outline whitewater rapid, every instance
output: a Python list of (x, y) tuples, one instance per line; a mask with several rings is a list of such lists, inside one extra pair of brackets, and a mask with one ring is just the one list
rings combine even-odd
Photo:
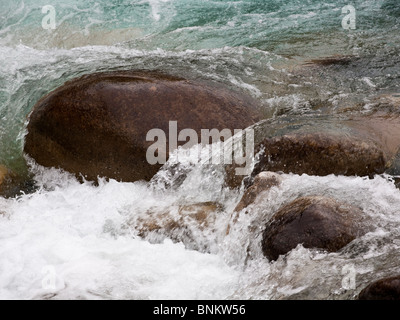
[[(235, 191), (224, 188), (222, 172), (203, 169), (197, 164), (180, 186), (165, 189), (165, 181), (149, 184), (143, 182), (125, 183), (100, 179), (97, 185), (90, 182), (80, 183), (73, 176), (59, 170), (39, 167), (22, 153), (28, 115), (41, 97), (71, 79), (92, 72), (135, 69), (155, 70), (187, 78), (218, 82), (258, 100), (264, 117), (334, 114), (349, 110), (367, 111), (376, 96), (399, 91), (398, 3), (391, 0), (352, 1), (357, 10), (357, 30), (349, 31), (341, 29), (342, 9), (349, 1), (263, 1), (161, 0), (93, 1), (63, 0), (54, 4), (57, 14), (57, 29), (53, 31), (41, 29), (42, 6), (49, 4), (47, 0), (3, 0), (0, 10), (0, 162), (19, 174), (30, 176), (35, 182), (35, 191), (10, 199), (0, 197), (0, 299), (352, 299), (371, 281), (400, 272), (400, 194), (392, 176), (384, 175), (372, 178), (333, 176), (322, 177), (285, 174), (281, 186), (272, 188), (248, 214), (242, 212), (236, 221), (232, 214), (243, 193), (243, 189)], [(309, 195), (328, 196), (361, 208), (370, 220), (372, 231), (354, 241), (337, 253), (327, 253), (298, 247), (271, 264), (261, 253), (261, 235), (266, 221), (283, 205), (299, 197)], [(178, 206), (217, 201), (222, 209), (212, 214), (213, 224), (205, 228), (191, 223), (178, 239), (167, 232), (153, 232), (141, 237), (140, 222), (162, 212), (166, 218), (175, 216)], [(311, 60), (330, 56), (350, 57), (349, 64), (312, 69), (306, 65)], [(165, 172), (164, 179), (174, 179)]]
[[(359, 288), (375, 277), (376, 273), (389, 274), (398, 270), (400, 238), (399, 225), (400, 193), (388, 177), (363, 178), (330, 176), (324, 177), (285, 175), (281, 187), (273, 189), (250, 214), (242, 213), (227, 236), (226, 229), (228, 224), (232, 224), (232, 210), (242, 195), (214, 185), (207, 190), (202, 182), (206, 177), (198, 176), (190, 182), (193, 188), (201, 188), (202, 192), (189, 198), (192, 203), (214, 200), (215, 190), (220, 189), (219, 200), (223, 199), (224, 212), (219, 212), (215, 224), (207, 232), (202, 252), (189, 249), (197, 243), (192, 238), (183, 236), (180, 242), (174, 242), (168, 238), (168, 234), (139, 238), (133, 222), (138, 216), (147, 220), (155, 210), (165, 209), (167, 217), (169, 208), (188, 199), (185, 183), (176, 191), (156, 189), (142, 182), (128, 183), (100, 180), (98, 187), (88, 182), (81, 184), (72, 176), (58, 170), (35, 167), (39, 188), (35, 193), (8, 200), (1, 198), (0, 237), (0, 297), (8, 299), (264, 299), (290, 298), (325, 299), (353, 298)], [(354, 241), (339, 253), (327, 253), (306, 249), (301, 246), (271, 264), (263, 257), (260, 244), (263, 224), (281, 205), (298, 197), (313, 194), (329, 196), (360, 207), (373, 220), (374, 230)], [(354, 270), (357, 288), (343, 288), (347, 274), (346, 270)]]

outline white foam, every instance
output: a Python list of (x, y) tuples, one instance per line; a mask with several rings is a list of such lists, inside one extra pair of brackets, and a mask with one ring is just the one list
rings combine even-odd
[[(6, 212), (6, 217), (0, 217), (0, 289), (0, 298), (20, 299), (45, 298), (56, 294), (56, 298), (80, 298), (165, 299), (223, 299), (235, 289), (238, 273), (226, 265), (219, 256), (188, 250), (180, 243), (175, 244), (168, 240), (160, 244), (152, 244), (128, 234), (122, 234), (122, 226), (126, 218), (126, 214), (135, 215), (135, 208), (155, 205), (168, 205), (168, 201), (151, 193), (147, 186), (141, 183), (100, 182), (100, 186), (95, 187), (88, 183), (80, 184), (73, 178), (59, 172), (58, 180), (54, 170), (45, 170), (42, 175), (43, 188), (35, 194), (23, 197), (18, 200), (2, 200), (2, 206)], [(43, 283), (49, 275), (45, 272), (50, 267), (56, 272), (55, 288), (43, 288)], [(64, 185), (60, 186), (60, 181), (64, 181)]]
[[(100, 180), (97, 187), (88, 182), (81, 184), (72, 176), (57, 170), (33, 166), (40, 189), (36, 193), (13, 200), (0, 199), (1, 210), (5, 213), (0, 219), (0, 297), (13, 299), (74, 298), (103, 299), (117, 298), (126, 299), (198, 299), (253, 298), (258, 299), (281, 298), (300, 295), (310, 296), (317, 286), (316, 294), (326, 298), (333, 292), (341, 294), (342, 268), (350, 263), (363, 272), (361, 279), (372, 279), (375, 266), (390, 261), (400, 245), (386, 239), (397, 239), (396, 232), (400, 224), (400, 193), (388, 178), (378, 176), (373, 179), (355, 177), (283, 175), (282, 184), (263, 196), (250, 210), (251, 215), (241, 211), (235, 224), (231, 213), (241, 196), (221, 188), (222, 181), (216, 180), (214, 174), (207, 171), (195, 170), (179, 188), (172, 190), (155, 189), (142, 182), (128, 183)], [(296, 198), (304, 195), (322, 195), (332, 197), (361, 208), (370, 219), (375, 230), (355, 242), (346, 253), (329, 254), (298, 247), (285, 257), (271, 264), (263, 257), (260, 244), (263, 226), (279, 207)], [(148, 241), (137, 236), (136, 225), (127, 223), (134, 217), (150, 218), (155, 208), (168, 219), (168, 208), (178, 203), (193, 203), (218, 199), (225, 209), (216, 216), (213, 225), (203, 226), (190, 225), (192, 236), (202, 237), (204, 248), (211, 248), (212, 254), (188, 249), (193, 239), (180, 233), (180, 242), (172, 243), (167, 228), (162, 242)], [(54, 272), (54, 288), (43, 287), (49, 276), (49, 270)], [(226, 235), (227, 225), (231, 224), (230, 232)], [(388, 272), (393, 271), (393, 267), (388, 267)]]

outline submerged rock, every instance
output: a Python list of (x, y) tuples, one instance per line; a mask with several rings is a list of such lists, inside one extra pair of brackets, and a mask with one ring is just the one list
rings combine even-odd
[(5, 166), (1, 165), (0, 166), (0, 185), (4, 180), (9, 171)]
[(347, 65), (353, 61), (356, 60), (356, 56), (342, 55), (337, 54), (331, 56), (314, 59), (307, 61), (302, 65), (312, 67), (320, 66), (323, 67), (334, 65)]
[(277, 187), (281, 184), (282, 180), (281, 176), (279, 174), (272, 172), (260, 172), (255, 178), (252, 185), (247, 187), (240, 201), (235, 208), (232, 214), (231, 222), (227, 226), (226, 232), (227, 236), (230, 232), (233, 225), (236, 224), (240, 215), (242, 210), (246, 209), (243, 213), (248, 214), (248, 210), (246, 208), (254, 204), (273, 187)]
[(234, 211), (238, 212), (242, 210), (255, 202), (258, 197), (264, 192), (269, 190), (275, 186), (279, 186), (282, 180), (279, 174), (272, 172), (260, 172), (255, 178), (253, 183), (244, 193), (242, 198), (236, 207)]
[(182, 229), (188, 226), (189, 224), (194, 223), (201, 229), (209, 226), (209, 224), (213, 222), (213, 218), (211, 217), (211, 213), (223, 210), (222, 209), (222, 205), (215, 202), (206, 202), (202, 203), (196, 203), (188, 205), (180, 205), (176, 207), (176, 214), (171, 214), (172, 210), (167, 210), (160, 212), (152, 212), (144, 219), (139, 219), (140, 223), (139, 233), (142, 237), (149, 232), (162, 230), (166, 233), (170, 233), (175, 229)]
[[(48, 167), (59, 167), (78, 175), (82, 174), (87, 180), (95, 180), (100, 176), (128, 182), (140, 180), (150, 180), (162, 165), (150, 165), (146, 158), (146, 150), (155, 141), (146, 141), (147, 132), (152, 129), (161, 129), (166, 135), (167, 143), (165, 156), (168, 157), (169, 121), (177, 121), (178, 131), (188, 128), (193, 129), (200, 139), (202, 129), (243, 129), (258, 121), (255, 103), (248, 97), (238, 94), (219, 85), (188, 80), (153, 72), (125, 71), (118, 71), (88, 75), (69, 81), (44, 97), (36, 104), (30, 116), (24, 151), (41, 165)], [(178, 143), (183, 145), (186, 141)]]
[(381, 279), (377, 281), (372, 283), (365, 288), (361, 291), (358, 297), (359, 300), (400, 300), (400, 276), (395, 276), (393, 277)]
[(27, 194), (33, 192), (36, 188), (35, 183), (33, 179), (30, 175), (26, 173), (16, 172), (4, 166), (0, 165), (0, 196), (7, 198), (12, 198), (22, 194), (23, 193)]
[(330, 198), (316, 196), (299, 198), (281, 208), (271, 219), (267, 224), (263, 233), (262, 248), (264, 255), (270, 260), (277, 260), (280, 255), (284, 255), (301, 244), (306, 248), (310, 248), (323, 249), (329, 252), (336, 252), (358, 237), (365, 233), (365, 228), (362, 223), (363, 217), (363, 212), (359, 209)]
[(184, 243), (186, 247), (196, 250), (207, 251), (208, 249), (204, 243), (209, 243), (204, 240), (208, 237), (206, 230), (212, 229), (216, 218), (216, 214), (223, 211), (223, 206), (216, 202), (201, 202), (203, 203), (183, 204), (161, 209), (155, 208), (146, 213), (133, 218), (128, 224), (134, 231), (137, 235), (148, 240), (157, 242), (161, 241), (166, 237), (176, 242), (180, 242)]
[(11, 170), (4, 166), (0, 165), (0, 196), (7, 197), (5, 198), (11, 197), (18, 193), (19, 191), (19, 180), (16, 174)]
[(3, 186), (6, 180), (9, 179), (10, 171), (4, 166), (0, 165), (0, 194)]

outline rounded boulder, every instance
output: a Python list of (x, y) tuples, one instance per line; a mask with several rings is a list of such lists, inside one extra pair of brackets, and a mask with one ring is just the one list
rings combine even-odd
[(363, 213), (359, 208), (343, 203), (331, 198), (316, 196), (298, 198), (298, 199), (284, 206), (274, 214), (267, 224), (263, 233), (262, 246), (263, 253), (270, 261), (277, 260), (280, 255), (285, 255), (300, 244), (307, 248), (323, 249), (329, 252), (336, 252), (358, 237), (365, 233), (365, 229), (363, 223)]
[[(218, 84), (184, 79), (155, 72), (133, 71), (117, 71), (86, 75), (70, 81), (42, 98), (34, 107), (29, 119), (24, 151), (38, 163), (46, 167), (58, 167), (89, 180), (96, 180), (98, 176), (129, 182), (140, 180), (150, 180), (162, 164), (150, 164), (146, 157), (147, 148), (156, 142), (157, 138), (147, 141), (147, 133), (153, 129), (161, 129), (166, 135), (166, 158), (168, 158), (169, 142), (169, 121), (177, 121), (177, 131), (188, 128), (194, 130), (201, 138), (201, 129), (243, 129), (257, 122), (259, 118), (255, 103), (252, 99)], [(177, 145), (184, 145), (186, 141), (179, 141)]]
[(374, 282), (369, 285), (361, 291), (358, 297), (359, 300), (400, 300), (400, 275), (392, 277), (381, 279)]

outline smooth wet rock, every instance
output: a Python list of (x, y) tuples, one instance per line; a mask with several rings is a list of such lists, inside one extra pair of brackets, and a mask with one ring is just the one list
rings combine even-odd
[(363, 212), (358, 208), (340, 202), (334, 199), (317, 196), (299, 198), (278, 210), (267, 224), (263, 233), (262, 248), (264, 255), (270, 260), (277, 260), (280, 255), (284, 255), (301, 244), (306, 248), (312, 248), (321, 249), (331, 252), (336, 252), (358, 237), (365, 233), (367, 229), (363, 225)]
[(35, 106), (30, 116), (24, 151), (41, 165), (48, 167), (59, 167), (77, 175), (82, 174), (87, 180), (95, 180), (100, 176), (128, 182), (151, 179), (161, 165), (150, 165), (146, 158), (147, 148), (155, 142), (146, 140), (147, 131), (158, 128), (164, 131), (168, 139), (170, 121), (178, 121), (178, 131), (188, 128), (195, 130), (200, 138), (201, 129), (243, 129), (258, 121), (255, 103), (252, 99), (234, 92), (220, 85), (189, 80), (152, 72), (118, 71), (88, 75), (70, 81), (41, 99)]
[(370, 176), (383, 173), (386, 167), (387, 159), (384, 153), (380, 147), (371, 141), (358, 139), (354, 137), (338, 134), (312, 133), (301, 133), (297, 134), (290, 134), (279, 137), (268, 138), (261, 142), (256, 151), (265, 150), (262, 154), (260, 160), (255, 166), (253, 175), (257, 174), (262, 171), (270, 171), (299, 174), (300, 175), (305, 173), (309, 175), (325, 176), (330, 174), (352, 176), (352, 175), (363, 176)]
[(361, 291), (358, 297), (359, 300), (400, 300), (400, 276), (393, 276), (395, 277), (384, 278), (372, 283), (365, 288)]
[(255, 202), (257, 198), (261, 196), (265, 192), (269, 190), (273, 187), (278, 186), (281, 184), (282, 179), (280, 175), (276, 173), (272, 172), (260, 172), (255, 178), (253, 183), (244, 193), (242, 198), (236, 207), (234, 211), (238, 212), (242, 210)]
[(226, 166), (226, 184), (231, 188), (238, 188), (245, 180), (245, 185), (252, 181), (257, 174), (263, 171), (267, 171), (325, 176), (330, 174), (352, 176), (365, 176), (372, 177), (377, 174), (388, 173), (394, 175), (400, 174), (400, 115), (384, 112), (375, 112), (369, 115), (356, 114), (335, 116), (295, 117), (284, 117), (274, 120), (263, 121), (254, 126), (255, 134), (255, 154), (257, 158), (251, 177), (235, 176), (235, 164)]

